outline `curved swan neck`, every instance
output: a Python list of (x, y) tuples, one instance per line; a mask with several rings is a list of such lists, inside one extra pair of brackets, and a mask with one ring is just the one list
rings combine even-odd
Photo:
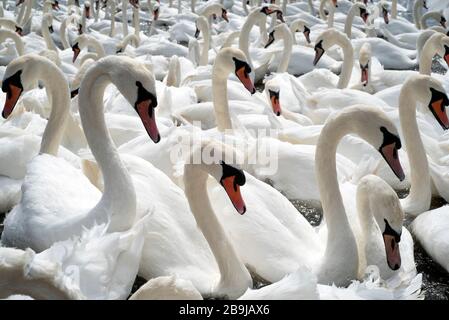
[(133, 21), (134, 33), (138, 38), (140, 35), (140, 16), (139, 9), (134, 7), (133, 8)]
[(104, 115), (103, 97), (106, 86), (114, 81), (109, 74), (109, 70), (113, 70), (116, 66), (112, 61), (102, 61), (91, 67), (87, 72), (81, 84), (79, 96), (79, 111), (82, 124), (88, 144), (102, 172), (104, 179), (104, 192), (100, 201), (92, 210), (91, 213), (100, 219), (105, 217), (111, 217), (110, 231), (122, 231), (127, 230), (132, 226), (136, 212), (136, 193), (130, 176), (123, 164), (106, 126)]
[(354, 4), (351, 8), (347, 15), (345, 23), (344, 31), (350, 40), (352, 36), (352, 26), (354, 18), (356, 14), (356, 11), (359, 10), (360, 7), (356, 4)]
[(24, 16), (26, 6), (28, 1), (25, 1), (20, 7), (19, 13), (18, 14), (16, 20), (16, 21), (19, 25), (22, 20)]
[(227, 236), (226, 233), (215, 214), (210, 202), (207, 189), (207, 180), (209, 175), (202, 169), (202, 165), (194, 165), (190, 164), (185, 166), (184, 179), (185, 191), (190, 207), (198, 226), (206, 239), (216, 260), (220, 273), (220, 281), (219, 286), (226, 288), (233, 288), (234, 291), (240, 289), (243, 294), (248, 287), (248, 283), (252, 282), (250, 275)]
[(422, 11), (423, 1), (421, 0), (417, 0), (414, 5), (413, 8), (413, 13), (414, 21), (415, 25), (418, 30), (422, 29), (421, 25), (421, 21)]
[(227, 91), (227, 79), (229, 74), (222, 71), (216, 60), (213, 67), (212, 76), (212, 90), (214, 111), (217, 125), (217, 129), (221, 132), (228, 130), (232, 130), (232, 124), (229, 112), (229, 108)]
[(49, 28), (49, 18), (45, 18), (49, 16), (47, 16), (42, 18), (41, 29), (42, 34), (44, 38), (48, 50), (51, 50), (57, 52), (57, 49), (55, 44), (54, 43), (48, 28)]
[(127, 13), (128, 1), (124, 0), (123, 2), (122, 0), (122, 28), (123, 36), (127, 36), (128, 34), (128, 24)]
[(200, 56), (200, 61), (199, 66), (204, 66), (208, 65), (209, 52), (210, 44), (210, 28), (209, 23), (207, 19), (203, 19), (203, 23), (200, 23), (199, 28), (203, 36), (203, 44)]
[(282, 73), (287, 72), (289, 63), (291, 57), (293, 42), (293, 36), (291, 32), (288, 28), (288, 27), (285, 26), (280, 29), (281, 31), (281, 35), (284, 42), (284, 48), (283, 53), (281, 58), (281, 62), (278, 67), (277, 71), (278, 73)]
[(441, 39), (444, 35), (445, 34), (435, 34), (435, 35), (429, 38), (426, 42), (423, 48), (419, 57), (419, 72), (420, 74), (431, 75), (431, 71), (432, 63), (433, 58), (436, 53), (436, 46)]
[(310, 14), (314, 16), (315, 16), (315, 9), (313, 3), (313, 1), (312, 0), (308, 0), (308, 5)]
[(240, 33), (239, 42), (239, 49), (243, 51), (245, 54), (247, 58), (249, 65), (253, 68), (252, 60), (249, 53), (249, 35), (251, 30), (256, 23), (260, 20), (264, 20), (259, 11), (259, 9), (254, 9), (250, 14), (243, 25)]
[[(332, 28), (334, 23), (334, 19), (335, 9), (334, 5), (329, 1), (331, 0), (321, 0), (320, 5), (319, 11), (320, 15), (320, 18), (328, 23), (328, 28)], [(329, 3), (329, 13), (327, 17), (324, 10), (324, 9), (326, 5)]]
[(414, 87), (412, 81), (402, 88), (399, 98), (399, 109), (400, 121), (403, 135), (411, 170), (411, 186), (409, 196), (404, 200), (406, 204), (405, 211), (411, 213), (407, 203), (420, 203), (423, 207), (415, 210), (420, 210), (421, 212), (429, 209), (431, 200), (431, 183), (427, 157), (419, 130), (416, 118), (416, 101), (414, 101)]
[(337, 88), (342, 89), (346, 88), (348, 86), (350, 79), (354, 63), (354, 52), (351, 41), (343, 34), (338, 34), (335, 39), (336, 43), (341, 46), (343, 51), (344, 59), (341, 72), (337, 86)]
[(392, 0), (391, 7), (391, 18), (393, 19), (397, 19), (397, 0)]
[[(336, 118), (329, 119), (323, 128), (318, 141), (315, 154), (316, 174), (323, 212), (328, 228), (328, 233), (326, 249), (320, 273), (320, 282), (331, 282), (334, 280), (329, 277), (328, 272), (333, 273), (332, 269), (344, 270), (350, 276), (346, 281), (352, 280), (357, 276), (358, 270), (358, 253), (356, 240), (349, 224), (338, 183), (336, 165), (336, 152), (339, 141), (347, 134), (351, 132), (351, 128), (352, 114), (348, 112), (342, 113)], [(345, 264), (343, 267), (341, 263)]]
[(40, 149), (40, 153), (46, 153), (56, 156), (62, 139), (67, 118), (69, 114), (70, 104), (70, 96), (68, 83), (64, 75), (56, 65), (46, 59), (39, 57), (39, 62), (32, 62), (36, 64), (39, 71), (36, 75), (38, 80), (42, 81), (47, 92), (48, 97), (51, 102), (51, 113), (44, 131)]

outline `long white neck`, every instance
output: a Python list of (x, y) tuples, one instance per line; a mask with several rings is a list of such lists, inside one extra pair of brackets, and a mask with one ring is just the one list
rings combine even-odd
[(94, 14), (95, 22), (98, 22), (99, 18), (100, 9), (99, 0), (97, 0), (93, 2), (92, 7), (94, 10)]
[(100, 201), (91, 211), (91, 215), (99, 217), (111, 217), (110, 231), (123, 231), (127, 230), (132, 226), (136, 212), (136, 196), (134, 187), (130, 176), (123, 164), (106, 126), (104, 115), (104, 111), (103, 98), (105, 89), (108, 84), (114, 81), (110, 76), (108, 71), (113, 69), (117, 66), (111, 63), (97, 64), (89, 69), (82, 82), (79, 95), (79, 111), (82, 124), (89, 146), (102, 172), (104, 180), (104, 192)]
[(422, 29), (421, 24), (422, 9), (423, 5), (423, 1), (421, 0), (416, 0), (413, 9), (413, 13), (414, 21), (415, 25), (418, 30)]
[(202, 165), (186, 165), (184, 175), (185, 193), (197, 224), (207, 241), (216, 260), (220, 273), (219, 289), (215, 289), (214, 291), (228, 290), (232, 290), (233, 294), (229, 298), (236, 298), (245, 292), (252, 283), (251, 277), (245, 266), (237, 254), (225, 231), (216, 216), (212, 207), (208, 196), (207, 185), (208, 174), (202, 169)]
[(41, 24), (41, 31), (46, 44), (48, 50), (51, 50), (57, 52), (57, 48), (56, 47), (49, 31), (49, 24), (48, 19), (43, 18)]
[(416, 118), (416, 103), (413, 98), (414, 94), (414, 87), (412, 82), (412, 85), (403, 87), (399, 97), (399, 109), (400, 121), (403, 135), (411, 170), (411, 186), (409, 196), (401, 201), (405, 212), (412, 214), (418, 214), (429, 209), (431, 201), (431, 183), (427, 157), (419, 130)]
[(250, 14), (243, 25), (240, 33), (239, 42), (239, 49), (243, 51), (245, 54), (247, 58), (249, 65), (254, 69), (251, 58), (249, 52), (249, 35), (251, 30), (258, 20), (266, 20), (264, 19), (260, 19), (260, 14), (257, 9)]
[(284, 44), (284, 48), (280, 63), (277, 70), (278, 73), (282, 73), (287, 72), (289, 63), (291, 57), (293, 42), (293, 37), (291, 31), (286, 27), (281, 29), (282, 31), (281, 35), (282, 35), (283, 40)]
[(67, 38), (67, 25), (71, 23), (73, 19), (73, 16), (66, 16), (62, 22), (60, 28), (60, 38), (64, 49), (66, 49), (70, 48), (70, 45)]
[(391, 18), (393, 19), (397, 19), (397, 0), (392, 0), (391, 7)]
[(63, 73), (57, 66), (46, 59), (40, 59), (39, 67), (39, 71), (37, 79), (43, 82), (47, 92), (48, 98), (51, 103), (51, 113), (44, 131), (40, 149), (40, 153), (46, 153), (56, 156), (58, 152), (59, 147), (64, 131), (70, 107), (70, 96), (68, 83)]
[(357, 5), (353, 5), (347, 15), (345, 23), (344, 31), (350, 40), (352, 36), (352, 27), (353, 21), (357, 10), (358, 12), (359, 8)]
[(111, 8), (110, 7), (111, 15), (111, 21), (109, 35), (110, 37), (114, 37), (115, 35), (115, 22), (116, 10), (116, 6), (115, 1), (112, 1)]
[(204, 24), (200, 24), (200, 30), (203, 36), (203, 44), (200, 56), (200, 61), (199, 66), (204, 66), (208, 65), (209, 52), (210, 44), (210, 36), (211, 38), (209, 24), (207, 20), (208, 19), (204, 19)]
[(19, 22), (18, 20), (20, 26), (25, 26), (27, 22), (28, 22), (30, 18), (32, 13), (32, 9), (34, 0), (30, 0), (26, 2), (25, 1), (26, 7), (26, 9), (24, 14), (21, 20)]
[(191, 12), (194, 13), (195, 13), (195, 7), (196, 1), (195, 0), (191, 0)]
[(140, 19), (139, 8), (137, 8), (133, 7), (133, 20), (134, 34), (138, 37), (140, 37)]
[[(330, 283), (334, 282), (338, 285), (346, 285), (351, 280), (356, 278), (358, 274), (358, 252), (356, 240), (349, 224), (339, 187), (337, 178), (336, 161), (336, 152), (338, 144), (343, 137), (350, 132), (351, 114), (341, 114), (338, 118), (334, 118), (328, 121), (323, 128), (317, 144), (315, 158), (316, 174), (324, 216), (326, 220), (328, 228), (328, 232), (327, 243), (324, 257), (318, 277), (320, 283)], [(341, 279), (339, 284), (335, 279)]]
[(126, 0), (122, 0), (122, 29), (123, 35), (124, 37), (128, 35), (128, 24), (127, 13), (128, 1)]
[(247, 0), (242, 0), (242, 6), (245, 13), (247, 16), (249, 13), (249, 8), (248, 10)]
[(439, 14), (436, 12), (428, 12), (422, 16), (420, 22), (421, 20), (421, 29), (426, 30), (424, 29), (428, 29), (428, 27), (427, 20), (431, 19), (435, 19), (439, 24), (440, 20), (439, 19), (441, 18)]
[(439, 44), (435, 44), (432, 40), (432, 36), (425, 44), (422, 50), (421, 51), (419, 58), (419, 73), (422, 74), (431, 76), (431, 70), (433, 58), (435, 56), (436, 52), (435, 45)]
[(229, 108), (227, 90), (228, 73), (223, 72), (219, 65), (219, 61), (216, 60), (213, 67), (212, 76), (212, 85), (213, 103), (216, 121), (218, 130), (222, 132), (226, 130), (232, 130), (232, 124), (229, 112)]
[(354, 62), (354, 51), (350, 40), (345, 36), (339, 34), (336, 38), (336, 43), (342, 47), (344, 58), (341, 72), (337, 86), (338, 89), (343, 89), (347, 87), (349, 83), (352, 71)]

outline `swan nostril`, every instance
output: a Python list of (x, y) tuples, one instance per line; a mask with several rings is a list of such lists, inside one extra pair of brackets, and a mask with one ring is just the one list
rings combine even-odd
[(280, 116), (281, 113), (279, 111), (276, 113), (278, 117), (279, 116)]
[(395, 264), (394, 268), (392, 269), (394, 270), (398, 270), (400, 268), (399, 265), (400, 264)]

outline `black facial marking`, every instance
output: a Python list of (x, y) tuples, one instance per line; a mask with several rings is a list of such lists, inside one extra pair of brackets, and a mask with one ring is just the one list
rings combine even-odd
[(309, 28), (306, 26), (304, 26), (304, 30), (303, 33), (306, 33), (311, 31), (310, 28)]
[(53, 26), (52, 25), (48, 27), (49, 32), (52, 33), (54, 32)]
[(274, 91), (269, 89), (268, 92), (269, 90), (270, 97), (276, 97), (274, 98), (279, 99), (280, 91)]
[(21, 27), (17, 26), (15, 26), (15, 32), (21, 35), (23, 31), (23, 29)]
[(77, 96), (79, 92), (79, 88), (72, 90), (71, 93), (71, 99), (72, 99), (76, 96)]
[(251, 66), (250, 68), (249, 64), (234, 57), (233, 58), (233, 59), (235, 63), (235, 68), (236, 72), (242, 68), (243, 67), (245, 68), (245, 72), (246, 74), (250, 74), (251, 72)]
[[(383, 235), (388, 235), (394, 237), (394, 239), (396, 243), (399, 243), (401, 239), (401, 233), (396, 232), (394, 229), (392, 229), (387, 220), (388, 219), (384, 219), (385, 225), (385, 230), (383, 233)], [(394, 243), (392, 243), (392, 249), (394, 249)]]
[(242, 186), (246, 183), (246, 178), (243, 171), (242, 170), (226, 164), (224, 161), (220, 161), (220, 165), (222, 166), (223, 173), (221, 178), (220, 181), (221, 185), (223, 180), (229, 177), (235, 177), (234, 182), (234, 189), (236, 192), (237, 188), (237, 185)]
[(10, 85), (12, 85), (19, 88), (23, 90), (23, 86), (22, 85), (20, 75), (21, 77), (22, 70), (19, 70), (13, 75), (3, 81), (2, 86), (2, 91), (7, 93), (8, 96), (10, 93)]
[(72, 50), (75, 51), (76, 49), (80, 50), (78, 42), (76, 43), (72, 46)]
[(140, 81), (136, 81), (136, 85), (138, 89), (137, 95), (137, 99), (135, 103), (135, 107), (137, 108), (137, 105), (142, 102), (147, 100), (151, 100), (150, 110), (151, 114), (149, 115), (152, 115), (153, 109), (157, 107), (157, 98), (151, 93), (145, 89)]
[(274, 33), (276, 32), (273, 30), (274, 31), (270, 32), (268, 41), (266, 45), (265, 44), (265, 48), (269, 47), (275, 40)]
[(396, 135), (389, 132), (385, 127), (381, 127), (380, 129), (382, 132), (384, 136), (383, 142), (380, 148), (378, 149), (380, 150), (384, 147), (388, 145), (395, 144), (396, 150), (395, 154), (393, 155), (396, 160), (398, 156), (397, 154), (397, 150), (401, 149), (402, 146), (400, 138)]
[[(444, 44), (445, 52), (445, 56), (449, 55), (449, 47), (445, 45)], [(448, 35), (449, 33), (449, 32), (447, 33)]]
[(122, 53), (123, 52), (123, 48), (119, 48), (116, 50), (116, 54)]

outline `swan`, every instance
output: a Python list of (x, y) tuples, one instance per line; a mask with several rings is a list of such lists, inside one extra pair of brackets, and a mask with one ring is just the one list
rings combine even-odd
[(428, 9), (427, 4), (427, 0), (415, 0), (413, 8), (413, 16), (415, 25), (418, 30), (422, 29), (421, 23), (422, 11), (423, 8), (427, 10)]
[(93, 37), (88, 35), (89, 34), (83, 34), (74, 39), (72, 47), (73, 55), (72, 63), (73, 62), (75, 62), (80, 53), (82, 49), (91, 47), (95, 52), (98, 58), (106, 57), (106, 53), (102, 44), (97, 40)]
[[(336, 9), (338, 5), (338, 1), (336, 0), (321, 0), (320, 3), (319, 12), (320, 18), (326, 22), (327, 22), (328, 26), (328, 28), (333, 28), (334, 24), (334, 17)], [(327, 4), (329, 8), (330, 6), (328, 17), (325, 13), (325, 7)]]
[(265, 74), (268, 67), (269, 61), (265, 61), (271, 59), (271, 54), (259, 65), (255, 67), (250, 55), (249, 48), (250, 43), (249, 34), (254, 25), (259, 22), (263, 24), (267, 16), (275, 13), (277, 17), (282, 17), (282, 13), (278, 7), (273, 5), (268, 6), (263, 6), (259, 8), (254, 9), (246, 19), (243, 25), (240, 33), (239, 42), (239, 49), (243, 51), (246, 56), (251, 67), (253, 71), (251, 76), (254, 81), (257, 82), (262, 79)]
[(293, 44), (297, 44), (296, 33), (298, 31), (302, 32), (304, 36), (307, 43), (307, 44), (311, 44), (310, 35), (311, 30), (310, 29), (307, 25), (307, 21), (306, 23), (303, 19), (296, 19), (290, 23), (290, 30), (293, 36)]
[[(58, 148), (64, 134), (64, 127), (69, 111), (69, 100), (65, 100), (63, 96), (66, 89), (67, 81), (62, 73), (55, 65), (45, 58), (30, 54), (18, 58), (9, 64), (5, 72), (2, 88), (8, 95), (2, 114), (4, 118), (10, 117), (19, 98), (23, 92), (31, 89), (40, 81), (44, 84), (52, 102), (52, 110), (41, 139), (40, 137), (13, 127), (3, 127), (7, 134), (3, 134), (2, 141), (3, 147), (1, 151), (3, 159), (11, 159), (10, 163), (1, 167), (2, 181), (8, 180), (17, 181), (25, 178), (26, 166), (37, 153), (43, 154), (60, 155), (76, 166), (77, 157), (65, 148)], [(2, 200), (2, 207), (11, 208), (19, 198), (15, 195), (11, 201)], [(20, 194), (20, 184), (16, 184), (13, 194)]]
[[(157, 104), (152, 76), (146, 68), (126, 57), (108, 57), (99, 60), (96, 65), (88, 70), (79, 90), (79, 103), (81, 120), (87, 140), (104, 176), (104, 193), (99, 202), (100, 194), (97, 188), (91, 185), (83, 175), (65, 161), (48, 154), (41, 154), (29, 161), (27, 171), (22, 188), (22, 200), (8, 215), (5, 220), (5, 229), (2, 235), (2, 243), (22, 247), (29, 247), (39, 251), (44, 250), (56, 242), (80, 233), (83, 227), (92, 226), (93, 222), (100, 223), (110, 220), (109, 231), (123, 231), (132, 226), (136, 212), (136, 200), (135, 191), (127, 172), (118, 156), (109, 156), (116, 152), (111, 143), (105, 144), (103, 139), (107, 139), (105, 126), (98, 126), (98, 116), (103, 117), (103, 103), (96, 101), (97, 111), (93, 105), (94, 98), (101, 101), (99, 95), (93, 96), (92, 90), (103, 90), (109, 79), (101, 75), (113, 74), (109, 81), (114, 81), (132, 104), (139, 115), (150, 137), (154, 142), (158, 142), (160, 138), (154, 117), (153, 109)], [(2, 84), (12, 92), (11, 97), (17, 97), (18, 85), (26, 85), (32, 78), (20, 64), (10, 68), (5, 75), (7, 81)], [(58, 97), (62, 100), (58, 106), (60, 116), (68, 113), (69, 95), (68, 84), (61, 88), (53, 101)], [(56, 192), (61, 202), (56, 203), (44, 201), (37, 207), (32, 204), (42, 199), (42, 188), (46, 189), (45, 195), (51, 198), (50, 192)], [(11, 108), (9, 99), (3, 112), (9, 112)], [(9, 77), (11, 73), (20, 75), (20, 79)], [(71, 194), (69, 198), (61, 198), (61, 194)], [(48, 175), (42, 175), (40, 170), (48, 171)], [(47, 230), (44, 238), (41, 230)], [(41, 144), (46, 148), (47, 140)], [(102, 85), (97, 79), (103, 80)], [(62, 87), (65, 81), (60, 81)], [(55, 107), (52, 113), (57, 113)], [(99, 131), (105, 132), (100, 136)], [(128, 79), (135, 79), (131, 83)]]
[[(269, 70), (273, 72), (277, 66), (277, 73), (288, 72), (294, 75), (301, 75), (311, 71), (314, 67), (313, 63), (314, 57), (314, 50), (311, 48), (297, 45), (293, 46), (293, 36), (289, 28), (283, 22), (282, 24), (277, 25), (269, 35), (269, 38), (265, 46), (267, 49), (275, 40), (283, 40), (283, 48), (282, 55), (275, 57), (270, 65)], [(340, 63), (329, 57), (323, 57), (318, 64), (318, 67), (331, 70), (337, 72), (342, 67)], [(302, 63), (298, 65), (297, 61), (302, 61)]]
[[(352, 37), (352, 27), (353, 21), (356, 15), (360, 16), (363, 20), (366, 24), (369, 16), (369, 14), (365, 5), (361, 3), (355, 3), (351, 8), (347, 15), (346, 21), (345, 24), (344, 31), (350, 40)], [(361, 33), (362, 37), (365, 36), (364, 33)]]
[(429, 12), (428, 12), (421, 17), (421, 28), (423, 29), (427, 29), (428, 27), (427, 20), (432, 19), (436, 20), (443, 28), (446, 28), (446, 22), (447, 22), (445, 18), (440, 12), (436, 11), (431, 11)]
[(6, 18), (0, 18), (0, 25), (2, 28), (6, 28), (16, 32), (17, 33), (21, 36), (22, 36), (23, 30), (23, 28), (14, 21), (14, 20)]
[(203, 36), (203, 46), (201, 50), (199, 64), (197, 65), (202, 66), (208, 65), (208, 61), (209, 55), (208, 56), (210, 45), (210, 28), (208, 20), (203, 16), (199, 16), (196, 22), (197, 30), (195, 33), (195, 38), (199, 38), (198, 37), (200, 33), (201, 32)]

